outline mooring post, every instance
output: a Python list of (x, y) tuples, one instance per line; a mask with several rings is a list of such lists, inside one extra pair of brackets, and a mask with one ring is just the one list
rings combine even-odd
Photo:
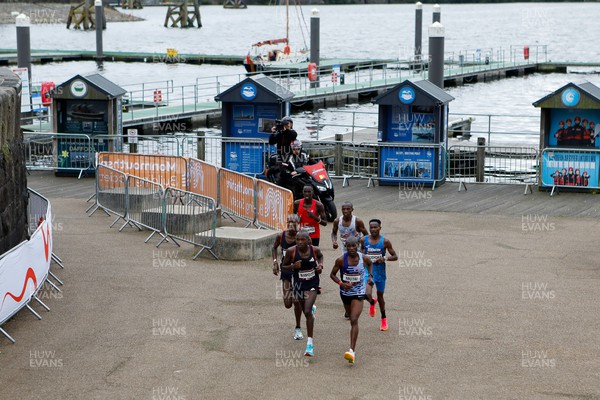
[(204, 161), (205, 159), (205, 132), (203, 131), (198, 131), (197, 134), (197, 159)]
[(95, 0), (95, 17), (96, 39), (96, 61), (99, 67), (102, 65), (103, 57), (103, 4), (102, 0)]
[(334, 155), (335, 175), (337, 176), (343, 176), (343, 148), (344, 134), (335, 134), (335, 151)]
[(19, 68), (28, 68), (28, 78), (31, 85), (31, 58), (30, 35), (30, 17), (20, 13), (16, 18), (17, 49), (17, 63)]
[(428, 80), (439, 87), (443, 89), (444, 85), (444, 27), (440, 22), (436, 22), (429, 26), (429, 57)]
[(310, 87), (313, 88), (319, 87), (319, 75), (320, 53), (320, 21), (319, 10), (315, 8), (312, 10), (311, 23), (310, 58), (310, 62), (317, 65), (316, 72), (316, 79), (310, 83)]
[(477, 141), (476, 162), (476, 182), (484, 182), (485, 178), (485, 145), (486, 141), (484, 137), (479, 137)]
[(438, 22), (442, 23), (441, 22), (441, 7), (439, 4), (435, 4), (433, 7), (432, 21), (433, 23)]
[(417, 1), (415, 12), (415, 41), (414, 56), (414, 60), (417, 64), (421, 62), (422, 44), (422, 3)]

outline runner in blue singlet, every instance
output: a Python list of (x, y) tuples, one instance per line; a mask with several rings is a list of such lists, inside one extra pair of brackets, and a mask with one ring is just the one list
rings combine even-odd
[[(397, 255), (390, 241), (380, 234), (381, 226), (381, 221), (378, 219), (371, 219), (369, 222), (370, 235), (365, 237), (360, 240), (363, 249), (363, 253), (369, 257), (373, 263), (373, 281), (376, 286), (377, 294), (377, 298), (372, 298), (369, 314), (373, 318), (376, 314), (375, 305), (378, 301), (381, 313), (381, 325), (380, 329), (387, 332), (388, 328), (387, 319), (385, 311), (385, 302), (384, 295), (386, 280), (386, 261), (394, 261), (398, 259)], [(372, 286), (367, 287), (367, 298), (371, 297)], [(386, 250), (390, 255), (386, 256)]]
[[(344, 358), (351, 363), (355, 363), (355, 356), (356, 344), (359, 331), (358, 321), (363, 308), (363, 301), (366, 295), (367, 286), (372, 286), (373, 284), (371, 277), (372, 264), (370, 259), (365, 255), (358, 252), (358, 240), (354, 237), (349, 237), (346, 242), (346, 246), (347, 252), (336, 260), (330, 276), (332, 280), (340, 286), (340, 296), (344, 305), (346, 312), (350, 317), (351, 326), (350, 339), (350, 350), (344, 354)], [(336, 275), (340, 272), (340, 278)]]

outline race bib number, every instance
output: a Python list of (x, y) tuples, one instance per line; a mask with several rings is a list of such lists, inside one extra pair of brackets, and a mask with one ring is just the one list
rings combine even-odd
[(369, 258), (370, 258), (372, 262), (374, 262), (381, 257), (381, 253), (375, 253), (377, 254), (369, 253), (371, 254), (367, 254)]
[(314, 269), (310, 269), (312, 270), (299, 271), (298, 273), (300, 281), (301, 280), (310, 280), (315, 277), (315, 273)]
[(313, 226), (306, 225), (302, 227), (302, 230), (308, 233), (309, 234), (315, 233), (315, 227)]
[(353, 283), (357, 283), (361, 281), (361, 275), (359, 274), (344, 274), (342, 280), (346, 282)]

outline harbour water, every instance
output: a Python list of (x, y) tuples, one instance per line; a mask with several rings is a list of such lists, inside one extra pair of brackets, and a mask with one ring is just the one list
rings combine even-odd
[[(532, 62), (541, 57), (545, 47), (547, 53), (542, 57), (556, 61), (600, 61), (600, 48), (591, 39), (600, 35), (600, 27), (593, 18), (577, 18), (577, 26), (564, 22), (566, 17), (600, 15), (600, 3), (512, 3), (508, 4), (464, 4), (442, 5), (441, 19), (446, 33), (445, 51), (447, 58), (480, 50), (483, 55), (490, 54), (493, 58), (508, 57), (524, 45), (530, 45)], [(252, 6), (245, 10), (224, 9), (220, 6), (201, 6), (203, 28), (185, 30), (163, 27), (166, 7), (148, 7), (127, 12), (146, 19), (140, 22), (110, 23), (104, 34), (104, 51), (142, 51), (164, 55), (168, 47), (176, 49), (181, 53), (195, 53), (244, 55), (252, 42), (285, 35), (282, 6)], [(511, 118), (493, 118), (491, 130), (512, 132), (516, 135), (504, 135), (493, 138), (496, 144), (506, 143), (538, 145), (539, 111), (530, 104), (569, 82), (588, 80), (600, 86), (600, 71), (578, 66), (564, 74), (538, 74), (446, 89), (455, 99), (450, 105), (450, 112), (458, 117), (478, 114), (517, 115)], [(318, 6), (321, 20), (321, 57), (382, 58), (408, 59), (414, 52), (414, 4), (404, 5), (358, 5)], [(146, 63), (106, 63), (101, 73), (114, 82), (124, 86), (134, 83), (172, 80), (175, 85), (193, 84), (198, 77), (244, 74), (242, 66), (166, 64), (157, 56)], [(48, 15), (43, 24), (31, 25), (31, 43), (33, 49), (71, 49), (94, 50), (96, 33), (65, 29), (65, 25), (53, 23), (52, 15)], [(67, 62), (32, 66), (33, 83), (48, 80), (60, 83), (77, 74), (84, 74), (98, 71), (94, 62)], [(317, 123), (313, 112), (303, 112), (295, 115), (295, 126), (302, 137), (309, 137), (308, 130)], [(359, 116), (361, 126), (376, 124), (376, 105), (348, 105), (344, 109), (372, 113)], [(0, 48), (16, 48), (15, 25), (0, 25)], [(352, 121), (351, 113), (327, 113), (318, 120), (320, 125), (331, 123), (343, 125)], [(427, 53), (427, 27), (431, 21), (432, 5), (424, 4), (423, 53)], [(474, 131), (488, 131), (488, 117), (476, 117)], [(304, 42), (299, 32), (293, 29), (291, 35), (293, 44)], [(313, 6), (302, 6), (302, 13), (308, 22)], [(42, 9), (32, 5), (31, 13), (42, 13)], [(323, 131), (326, 136), (334, 131), (325, 127)]]

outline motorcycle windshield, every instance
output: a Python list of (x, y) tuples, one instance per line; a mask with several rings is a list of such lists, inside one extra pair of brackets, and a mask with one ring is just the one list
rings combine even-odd
[(306, 172), (313, 176), (314, 179), (319, 182), (323, 182), (324, 180), (329, 179), (329, 177), (326, 169), (325, 166), (322, 161), (320, 161), (316, 164), (312, 165), (307, 165), (303, 166)]

